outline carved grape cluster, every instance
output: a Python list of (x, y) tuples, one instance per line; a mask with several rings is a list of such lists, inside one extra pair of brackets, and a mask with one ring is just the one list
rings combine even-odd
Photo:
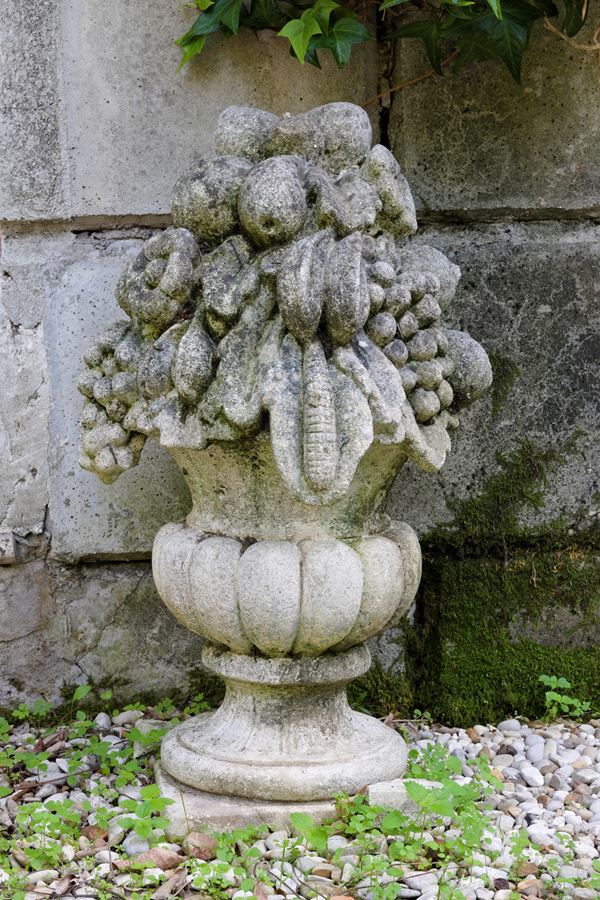
[(87, 367), (81, 375), (78, 384), (78, 390), (87, 398), (82, 417), (83, 433), (82, 437), (80, 463), (83, 468), (96, 472), (102, 480), (113, 481), (119, 474), (137, 464), (145, 440), (144, 436), (133, 433), (123, 423), (130, 409), (138, 398), (137, 366), (140, 360), (142, 341), (129, 321), (117, 323), (111, 327), (93, 344), (84, 357)]
[(389, 262), (375, 258), (369, 270), (370, 315), (365, 328), (367, 334), (399, 371), (404, 391), (419, 423), (429, 422), (441, 411), (453, 405), (454, 393), (448, 378), (454, 370), (453, 360), (447, 355), (449, 344), (447, 333), (441, 325), (442, 311), (438, 298), (442, 291), (439, 277), (432, 272), (403, 270), (400, 263), (394, 264), (392, 255)]

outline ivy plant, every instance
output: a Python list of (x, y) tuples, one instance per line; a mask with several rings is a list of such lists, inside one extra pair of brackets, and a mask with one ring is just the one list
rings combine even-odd
[(203, 51), (209, 35), (218, 32), (234, 36), (243, 28), (255, 31), (270, 30), (289, 42), (291, 53), (301, 62), (320, 67), (319, 50), (329, 53), (340, 68), (348, 63), (354, 46), (372, 40), (419, 39), (423, 42), (433, 71), (442, 76), (444, 63), (451, 62), (457, 67), (484, 60), (502, 60), (515, 80), (520, 83), (523, 54), (528, 45), (533, 25), (537, 19), (560, 17), (560, 28), (550, 27), (570, 40), (582, 28), (588, 13), (588, 0), (563, 0), (561, 9), (551, 0), (409, 0), (383, 0), (378, 4), (374, 18), (371, 6), (362, 0), (352, 0), (347, 4), (326, 0), (194, 0), (200, 13), (189, 30), (177, 42), (182, 52), (181, 66)]

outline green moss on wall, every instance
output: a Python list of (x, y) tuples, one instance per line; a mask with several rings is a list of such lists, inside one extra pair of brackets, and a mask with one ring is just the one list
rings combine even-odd
[(600, 706), (600, 560), (593, 553), (574, 548), (546, 553), (530, 551), (506, 563), (492, 559), (456, 559), (442, 557), (426, 560), (420, 606), (422, 638), (420, 659), (412, 666), (413, 690), (419, 706), (427, 709), (437, 718), (451, 724), (469, 725), (478, 722), (495, 722), (515, 712), (533, 717), (543, 714), (543, 690), (537, 681), (540, 674), (565, 675), (572, 683), (578, 696)]
[(522, 513), (528, 510), (539, 510), (543, 508), (548, 476), (564, 465), (576, 450), (579, 435), (575, 433), (560, 447), (539, 447), (529, 440), (525, 440), (509, 453), (496, 453), (499, 470), (489, 478), (478, 495), (462, 500), (449, 501), (449, 506), (453, 513), (453, 522), (437, 526), (421, 541), (425, 551), (462, 556), (496, 556), (505, 560), (513, 548), (531, 547), (548, 549), (575, 544), (581, 547), (600, 548), (600, 530), (597, 520), (589, 524), (589, 518), (575, 531), (560, 518), (542, 525), (533, 527), (522, 524)]
[(390, 672), (384, 669), (375, 662), (367, 674), (350, 683), (348, 687), (348, 698), (351, 706), (356, 709), (379, 717), (383, 717), (392, 712), (402, 718), (406, 718), (411, 716), (415, 706), (412, 684), (407, 674)]
[(492, 417), (496, 418), (499, 414), (506, 400), (510, 394), (514, 383), (521, 373), (519, 366), (511, 358), (498, 354), (490, 354), (490, 362), (492, 366), (493, 374), (493, 379), (491, 389), (491, 396), (492, 404), (491, 409)]

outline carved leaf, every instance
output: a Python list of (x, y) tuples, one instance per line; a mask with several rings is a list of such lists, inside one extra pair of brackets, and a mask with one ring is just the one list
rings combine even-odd
[(277, 297), (279, 309), (290, 332), (303, 344), (311, 340), (317, 332), (324, 302), (324, 270), (326, 255), (331, 243), (331, 232), (322, 232), (299, 240), (287, 251), (282, 259), (277, 282)]
[(327, 290), (326, 313), (329, 331), (333, 340), (339, 344), (347, 344), (352, 338), (366, 323), (370, 305), (365, 268), (362, 253), (362, 234), (355, 233), (338, 242), (331, 251), (327, 265)]

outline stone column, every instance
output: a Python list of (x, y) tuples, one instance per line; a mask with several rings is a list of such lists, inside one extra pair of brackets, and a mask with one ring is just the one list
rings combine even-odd
[(215, 154), (204, 157), (175, 184), (172, 227), (151, 238), (123, 271), (116, 297), (129, 319), (117, 324), (90, 349), (79, 388), (85, 396), (81, 464), (109, 482), (136, 463), (147, 436), (169, 449), (189, 484), (194, 504), (184, 523), (164, 526), (155, 538), (153, 572), (162, 600), (185, 626), (207, 639), (202, 661), (225, 680), (227, 692), (222, 708), (179, 725), (163, 741), (160, 779), (164, 791), (182, 799), (189, 825), (204, 821), (218, 826), (260, 819), (281, 820), (299, 806), (326, 815), (336, 794), (400, 776), (407, 756), (401, 736), (377, 721), (349, 709), (344, 685), (367, 670), (371, 661), (364, 642), (409, 610), (420, 580), (420, 548), (410, 526), (389, 520), (383, 509), (388, 489), (405, 461), (435, 472), (444, 462), (459, 407), (477, 398), (491, 383), (487, 354), (469, 335), (445, 328), (442, 318), (458, 283), (459, 269), (435, 249), (409, 242), (416, 228), (413, 198), (392, 154), (373, 140), (365, 111), (351, 104), (335, 103), (292, 117), (246, 108), (227, 108), (218, 122)]

